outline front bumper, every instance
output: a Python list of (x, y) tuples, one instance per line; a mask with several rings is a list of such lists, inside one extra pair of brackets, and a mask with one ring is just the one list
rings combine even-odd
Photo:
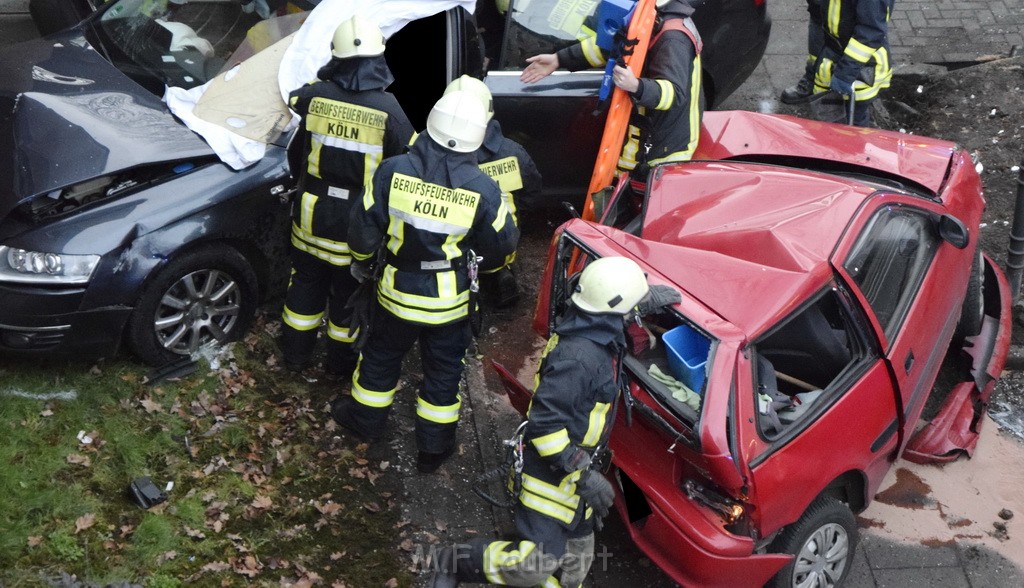
[(87, 310), (79, 310), (85, 295), (85, 288), (52, 288), (15, 284), (0, 284), (0, 353), (15, 355), (54, 355), (93, 358), (112, 355), (117, 351), (124, 328), (132, 309), (127, 307), (112, 307)]

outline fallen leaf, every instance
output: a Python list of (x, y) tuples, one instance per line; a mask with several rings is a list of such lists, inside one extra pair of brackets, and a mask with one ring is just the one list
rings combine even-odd
[(147, 396), (140, 401), (140, 403), (143, 407), (147, 413), (151, 414), (155, 412), (163, 412), (163, 408), (158, 402), (154, 401), (149, 397)]
[(200, 568), (200, 571), (207, 572), (218, 572), (225, 571), (231, 569), (231, 566), (227, 563), (218, 561), (216, 562), (211, 562), (204, 565)]
[(370, 502), (368, 503), (363, 503), (363, 507), (367, 510), (372, 513), (379, 513), (382, 509), (380, 505), (375, 502)]
[(70, 454), (66, 457), (66, 461), (71, 464), (80, 465), (84, 467), (91, 467), (91, 461), (89, 457), (85, 455), (78, 454), (74, 454)]
[(251, 504), (254, 508), (263, 510), (271, 508), (273, 505), (272, 499), (266, 496), (258, 495), (254, 499)]
[(382, 471), (387, 470), (390, 465), (390, 461), (381, 461), (379, 467)]
[(76, 534), (81, 531), (86, 530), (90, 528), (94, 525), (95, 521), (95, 513), (89, 513), (76, 519), (75, 525), (76, 529), (75, 532)]
[(48, 417), (53, 415), (54, 414), (52, 410), (48, 409), (44, 409), (44, 410), (40, 412), (40, 416), (43, 417)]
[(445, 532), (447, 529), (447, 525), (448, 524), (443, 521), (439, 520), (435, 520), (435, 526), (437, 530), (441, 532)]
[(396, 578), (392, 577), (388, 581), (384, 583), (383, 587), (386, 588), (397, 588), (398, 584), (398, 582)]
[(332, 561), (336, 561), (340, 559), (346, 555), (346, 551), (341, 551), (343, 552), (335, 552), (331, 554), (330, 553), (330, 558)]
[(196, 529), (186, 526), (184, 529), (187, 536), (193, 539), (200, 540), (205, 539), (206, 535), (200, 530)]
[(400, 548), (405, 551), (410, 552), (414, 551), (414, 542), (410, 539), (407, 538), (400, 543)]
[(27, 544), (29, 547), (33, 547), (37, 546), (41, 544), (43, 538), (40, 536), (29, 536), (27, 540)]

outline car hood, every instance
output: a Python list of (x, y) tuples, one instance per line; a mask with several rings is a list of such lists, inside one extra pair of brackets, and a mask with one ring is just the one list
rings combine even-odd
[(5, 214), (27, 198), (75, 183), (144, 164), (212, 155), (212, 150), (203, 140), (175, 119), (161, 100), (122, 74), (89, 45), (80, 32), (72, 30), (46, 39), (35, 40), (10, 47), (0, 56), (0, 177), (0, 213)]
[(702, 133), (693, 159), (781, 161), (787, 158), (810, 159), (861, 168), (917, 185), (934, 196), (942, 193), (954, 153), (957, 149), (956, 144), (945, 140), (881, 130), (820, 122), (786, 115), (771, 115), (742, 111), (705, 112), (702, 122)]

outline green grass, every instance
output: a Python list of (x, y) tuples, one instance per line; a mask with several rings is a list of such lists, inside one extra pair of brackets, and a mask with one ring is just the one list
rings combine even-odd
[[(0, 359), (0, 571), (0, 586), (44, 586), (62, 574), (95, 584), (129, 581), (160, 588), (186, 585), (279, 585), (282, 579), (321, 578), (325, 586), (339, 581), (351, 586), (380, 585), (395, 577), (403, 587), (412, 583), (393, 531), (399, 515), (393, 508), (371, 514), (360, 506), (367, 501), (382, 503), (381, 493), (392, 492), (396, 481), (386, 472), (373, 483), (348, 473), (366, 448), (335, 439), (321, 408), (334, 393), (325, 383), (312, 384), (271, 367), (276, 347), (260, 325), (246, 341), (233, 346), (234, 359), (211, 371), (205, 363), (192, 375), (175, 382), (143, 383), (149, 368), (125, 359), (91, 364)], [(145, 511), (127, 495), (131, 479), (148, 475), (160, 489), (173, 480), (168, 501)], [(325, 515), (315, 507), (333, 501), (343, 507)], [(78, 441), (79, 430), (94, 438), (90, 445)]]

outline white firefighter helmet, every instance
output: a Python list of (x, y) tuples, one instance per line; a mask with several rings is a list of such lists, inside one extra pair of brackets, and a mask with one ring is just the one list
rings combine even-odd
[(355, 15), (344, 21), (336, 28), (332, 41), (332, 55), (337, 58), (367, 57), (380, 55), (384, 53), (385, 43), (383, 35), (380, 29), (375, 23), (360, 15)]
[(493, 100), (491, 92), (485, 83), (477, 78), (465, 74), (449, 83), (444, 92), (445, 95), (457, 91), (465, 91), (477, 97), (485, 109), (488, 121), (492, 118), (494, 113), (493, 106)]
[(624, 315), (630, 312), (648, 292), (649, 286), (645, 275), (637, 263), (625, 257), (612, 256), (596, 259), (584, 268), (571, 298), (574, 304), (580, 309), (591, 313)]
[(437, 143), (453, 151), (464, 153), (469, 153), (477, 150), (483, 142), (487, 125), (487, 117), (484, 107), (476, 96), (465, 90), (459, 90), (442, 95), (430, 112), (426, 120), (427, 133)]

